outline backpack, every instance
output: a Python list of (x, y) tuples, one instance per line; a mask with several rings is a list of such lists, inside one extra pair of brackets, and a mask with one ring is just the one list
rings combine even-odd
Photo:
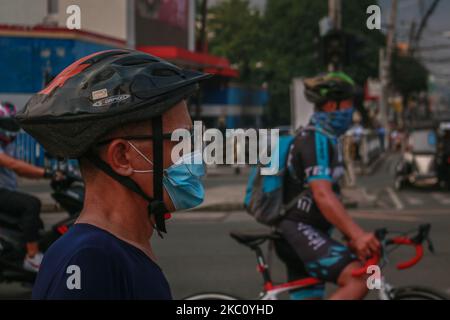
[[(278, 163), (279, 170), (276, 175), (261, 175), (262, 166), (256, 166), (252, 167), (249, 175), (244, 202), (244, 206), (247, 212), (259, 222), (268, 226), (274, 226), (283, 218), (288, 210), (298, 203), (299, 199), (305, 197), (305, 193), (301, 193), (287, 204), (284, 203), (284, 179), (286, 174), (290, 171), (287, 165), (287, 161), (291, 146), (296, 136), (304, 131), (317, 131), (325, 135), (330, 139), (334, 138), (321, 129), (314, 126), (309, 126), (298, 129), (295, 136), (289, 135), (279, 137), (278, 143), (274, 149), (269, 167), (274, 163)], [(275, 158), (278, 153), (278, 159)]]
[[(252, 167), (249, 175), (244, 202), (244, 206), (247, 212), (259, 222), (266, 225), (271, 226), (276, 225), (284, 215), (289, 206), (285, 206), (283, 202), (283, 193), (284, 179), (287, 167), (287, 159), (294, 136), (286, 135), (288, 136), (280, 136), (277, 144), (271, 156), (269, 167), (277, 162), (279, 170), (277, 174), (273, 175), (261, 175), (261, 169), (265, 167), (260, 165)], [(280, 156), (276, 160), (276, 155)]]

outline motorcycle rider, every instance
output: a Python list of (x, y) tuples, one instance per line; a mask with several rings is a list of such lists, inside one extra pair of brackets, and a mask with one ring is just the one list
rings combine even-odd
[(14, 216), (20, 216), (20, 226), (23, 232), (26, 249), (26, 254), (24, 258), (23, 265), (24, 269), (29, 271), (38, 272), (43, 256), (39, 249), (38, 240), (41, 221), (39, 217), (41, 206), (40, 200), (34, 196), (21, 192), (17, 190), (17, 175), (23, 177), (32, 179), (51, 178), (54, 176), (53, 171), (32, 165), (24, 161), (15, 158), (14, 155), (15, 146), (14, 141), (20, 129), (19, 125), (14, 119), (16, 112), (16, 108), (12, 103), (6, 102), (1, 102), (0, 107), (0, 210), (4, 213)]
[(84, 207), (75, 225), (49, 248), (45, 256), (33, 290), (33, 299), (171, 299), (170, 287), (155, 260), (150, 239), (155, 230), (160, 234), (166, 232), (165, 221), (169, 212), (191, 208), (201, 203), (204, 196), (204, 191), (200, 178), (205, 173), (200, 153), (183, 154), (178, 160), (171, 158), (172, 148), (178, 143), (171, 140), (171, 134), (177, 129), (191, 129), (192, 125), (185, 100), (198, 88), (198, 82), (210, 76), (200, 72), (184, 70), (154, 56), (131, 50), (109, 50), (92, 54), (75, 62), (64, 70), (43, 90), (31, 98), (23, 111), (17, 117), (25, 130), (35, 137), (48, 151), (56, 156), (79, 159), (81, 172), (85, 182), (85, 192)]
[[(374, 234), (366, 232), (349, 216), (340, 200), (338, 180), (344, 173), (341, 148), (338, 138), (348, 130), (352, 123), (354, 82), (350, 77), (340, 71), (305, 79), (305, 97), (315, 105), (315, 111), (310, 120), (309, 126), (299, 131), (294, 140), (288, 158), (288, 172), (285, 182), (285, 203), (289, 203), (298, 196), (297, 205), (288, 210), (286, 216), (277, 226), (283, 237), (283, 241), (276, 243), (276, 250), (281, 259), (285, 261), (290, 281), (310, 276), (318, 278), (326, 282), (335, 282), (339, 287), (330, 299), (361, 299), (367, 294), (366, 277), (352, 278), (352, 271), (362, 266), (360, 261), (364, 261), (373, 254), (378, 252), (380, 245)], [(322, 299), (324, 295), (324, 284), (291, 293), (293, 299)], [(329, 236), (334, 226), (349, 239), (349, 248)]]

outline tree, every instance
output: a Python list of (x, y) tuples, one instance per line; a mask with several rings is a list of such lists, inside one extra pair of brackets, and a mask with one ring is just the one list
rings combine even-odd
[(391, 73), (392, 77), (393, 87), (405, 97), (407, 97), (414, 93), (419, 93), (427, 90), (428, 86), (428, 71), (419, 60), (411, 56), (405, 55), (401, 55), (397, 53), (394, 56)]
[(261, 33), (261, 17), (259, 12), (250, 8), (248, 0), (228, 0), (220, 3), (209, 11), (208, 16), (207, 28), (208, 32), (208, 43), (212, 53), (221, 56), (227, 57), (233, 65), (237, 66), (240, 72), (240, 80), (245, 84), (261, 84), (261, 76), (258, 76), (261, 65), (261, 43), (263, 36)]
[[(322, 0), (267, 0), (264, 16), (251, 9), (247, 0), (225, 0), (210, 10), (208, 22), (209, 43), (212, 53), (225, 56), (238, 67), (241, 74), (241, 82), (252, 84), (258, 84), (267, 83), (269, 92), (269, 107), (267, 111), (267, 117), (270, 121), (269, 125), (279, 125), (289, 123), (290, 119), (290, 85), (293, 78), (312, 76), (327, 69), (321, 58), (320, 47), (319, 20), (328, 14), (328, 1)], [(343, 30), (357, 35), (364, 40), (364, 47), (354, 49), (359, 51), (352, 65), (344, 68), (361, 86), (369, 76), (373, 77), (378, 74), (378, 65), (379, 49), (385, 44), (384, 35), (376, 30), (368, 30), (366, 26), (366, 7), (374, 3), (374, 0), (361, 0), (357, 1), (343, 1)]]
[[(391, 68), (392, 82), (393, 88), (402, 95), (404, 105), (406, 106), (411, 97), (415, 96), (422, 92), (427, 91), (428, 87), (428, 71), (418, 59), (410, 55), (403, 55), (396, 51), (393, 58), (393, 63)], [(429, 112), (428, 106), (426, 106), (426, 112)], [(430, 114), (426, 115), (430, 117)]]
[[(270, 118), (279, 123), (289, 123), (289, 106), (290, 102), (289, 93), (289, 85), (292, 78), (312, 76), (320, 72), (325, 72), (326, 68), (318, 52), (319, 48), (318, 43), (320, 39), (318, 21), (328, 14), (328, 1), (306, 0), (299, 1), (283, 0), (268, 0), (266, 14), (264, 18), (265, 33), (267, 36), (265, 40), (266, 54), (265, 62), (267, 79), (269, 83), (270, 103)], [(369, 30), (366, 26), (366, 8), (370, 5), (374, 4), (374, 0), (360, 0), (358, 1), (343, 1), (342, 15), (342, 25), (343, 31), (364, 40), (362, 46), (351, 48), (359, 52), (350, 52), (354, 58), (350, 66), (344, 66), (344, 71), (354, 78), (359, 85), (363, 86), (368, 77), (374, 77), (378, 75), (378, 65), (379, 49), (385, 44), (385, 37), (379, 30)]]

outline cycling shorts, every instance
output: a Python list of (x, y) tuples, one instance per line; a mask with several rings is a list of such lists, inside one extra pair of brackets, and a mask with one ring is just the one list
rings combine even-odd
[(302, 278), (313, 277), (322, 280), (324, 283), (311, 287), (295, 291), (298, 298), (323, 298), (325, 286), (325, 282), (331, 282), (336, 283), (340, 275), (347, 265), (358, 260), (356, 256), (346, 246), (331, 238), (330, 235), (309, 225), (291, 220), (285, 219), (278, 226), (278, 231), (283, 235), (283, 240), (275, 242), (275, 248), (277, 253), (280, 258), (286, 265), (288, 273), (288, 281), (294, 281)]

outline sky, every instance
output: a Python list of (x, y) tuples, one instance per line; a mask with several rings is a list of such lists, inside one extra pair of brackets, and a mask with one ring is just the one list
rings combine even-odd
[[(436, 63), (425, 62), (426, 65), (430, 72), (435, 75), (437, 80), (443, 84), (450, 85), (450, 1), (448, 0), (441, 0), (433, 15), (432, 15), (426, 28), (422, 36), (420, 46), (425, 47), (440, 45), (446, 45), (447, 49), (421, 51), (420, 55), (425, 61), (431, 59), (444, 59), (449, 60), (444, 62)], [(412, 21), (415, 20), (418, 25), (425, 10), (429, 7), (433, 0), (399, 0), (397, 27), (398, 29), (397, 40), (407, 40)], [(382, 24), (387, 23), (390, 13), (391, 0), (379, 0), (382, 10)], [(449, 34), (446, 38), (444, 35), (446, 30)]]

